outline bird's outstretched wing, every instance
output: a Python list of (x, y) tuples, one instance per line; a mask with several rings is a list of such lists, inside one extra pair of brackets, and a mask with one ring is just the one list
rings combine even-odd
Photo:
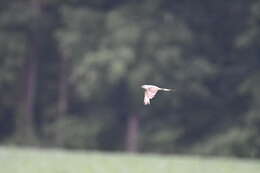
[(150, 88), (146, 89), (146, 90), (144, 94), (144, 103), (145, 105), (150, 104), (150, 99), (151, 99), (155, 96), (158, 91), (158, 89), (153, 88)]
[(147, 94), (149, 99), (151, 99), (155, 96), (158, 91), (158, 89), (156, 88), (148, 88), (146, 91)]

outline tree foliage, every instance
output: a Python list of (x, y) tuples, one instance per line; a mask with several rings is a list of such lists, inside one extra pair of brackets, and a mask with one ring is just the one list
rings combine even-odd
[[(16, 0), (11, 2), (1, 0), (0, 5), (0, 140), (4, 143), (34, 144), (48, 146), (59, 146), (69, 148), (78, 148), (112, 150), (123, 150), (127, 136), (128, 120), (138, 115), (139, 125), (139, 139), (139, 151), (146, 151), (211, 154), (221, 154), (252, 157), (260, 157), (259, 126), (260, 119), (259, 74), (259, 21), (260, 1), (213, 1), (169, 1), (165, 0), (143, 1), (85, 1), (81, 0), (49, 1), (34, 0), (22, 2)], [(176, 88), (177, 92), (167, 95), (160, 92), (150, 107), (144, 107), (142, 103), (143, 92), (140, 86), (144, 83)], [(32, 82), (27, 83), (31, 73), (34, 77), (35, 89), (30, 89)], [(21, 134), (26, 129), (34, 135), (26, 138)], [(33, 66), (25, 64), (33, 60), (36, 68), (28, 72)], [(27, 111), (20, 112), (27, 104)]]

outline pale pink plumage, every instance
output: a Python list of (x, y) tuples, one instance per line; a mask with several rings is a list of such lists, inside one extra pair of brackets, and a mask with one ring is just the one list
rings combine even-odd
[(144, 85), (140, 86), (144, 89), (145, 89), (144, 98), (144, 104), (146, 105), (150, 104), (150, 99), (154, 98), (154, 97), (159, 90), (166, 91), (171, 91), (171, 89), (161, 88), (154, 85)]

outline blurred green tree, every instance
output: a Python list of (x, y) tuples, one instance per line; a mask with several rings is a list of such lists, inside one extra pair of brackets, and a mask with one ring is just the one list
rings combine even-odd
[[(30, 144), (38, 142), (42, 145), (72, 148), (105, 149), (109, 150), (124, 149), (131, 151), (147, 151), (233, 155), (259, 157), (259, 88), (259, 49), (259, 0), (250, 1), (236, 0), (227, 1), (178, 1), (158, 0), (141, 2), (125, 0), (100, 1), (68, 0), (64, 1), (36, 0), (21, 2), (17, 0), (11, 1), (0, 1), (0, 133), (0, 140)], [(143, 107), (143, 90), (139, 87), (144, 83), (176, 88), (177, 92), (171, 95), (159, 94), (150, 107)]]

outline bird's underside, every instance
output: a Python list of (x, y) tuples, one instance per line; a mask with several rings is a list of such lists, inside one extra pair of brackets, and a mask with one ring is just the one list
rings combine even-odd
[(161, 90), (162, 91), (172, 91), (172, 89), (161, 88), (154, 85), (143, 85), (141, 86), (144, 90), (145, 88), (144, 97), (144, 104), (146, 105), (150, 104), (150, 99), (153, 99), (155, 96), (157, 92)]

